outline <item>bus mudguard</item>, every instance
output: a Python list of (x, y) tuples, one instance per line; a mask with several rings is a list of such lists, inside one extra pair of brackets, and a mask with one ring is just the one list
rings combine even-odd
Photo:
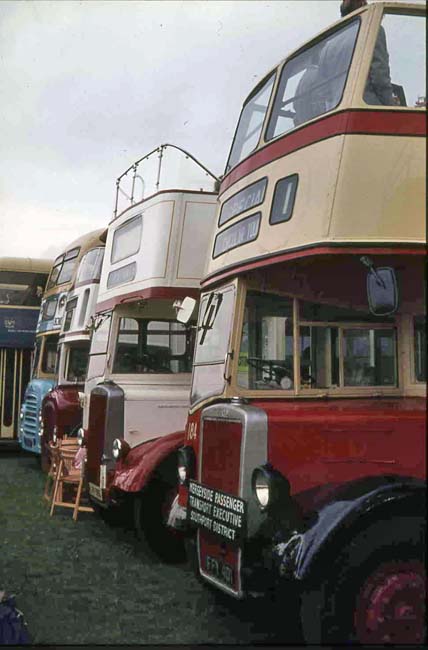
[(273, 558), (280, 576), (303, 581), (311, 578), (337, 556), (338, 551), (357, 533), (369, 525), (372, 521), (381, 519), (383, 510), (385, 520), (393, 514), (418, 515), (425, 512), (426, 486), (423, 481), (412, 477), (389, 476), (364, 478), (345, 485), (338, 486), (336, 490), (330, 491), (328, 499), (319, 502), (316, 508), (304, 518), (305, 523), (301, 528), (286, 536), (281, 540), (281, 532), (277, 533), (278, 542), (274, 545)]
[(115, 488), (124, 492), (139, 492), (147, 485), (157, 469), (166, 458), (177, 451), (179, 447), (183, 445), (184, 441), (184, 431), (180, 431), (145, 442), (131, 449), (125, 458), (117, 462), (112, 488)]

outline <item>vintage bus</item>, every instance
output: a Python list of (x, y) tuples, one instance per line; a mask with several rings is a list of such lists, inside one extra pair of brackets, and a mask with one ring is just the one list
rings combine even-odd
[(0, 443), (7, 441), (17, 445), (21, 402), (25, 388), (30, 378), (31, 356), (35, 338), (36, 326), (42, 298), (52, 261), (39, 259), (2, 257), (0, 261)]
[(190, 154), (172, 145), (162, 145), (138, 161), (118, 179), (114, 217), (109, 224), (85, 388), (83, 423), (80, 439), (87, 447), (87, 475), (91, 499), (102, 515), (108, 518), (131, 507), (137, 530), (166, 559), (177, 559), (183, 551), (175, 536), (170, 541), (164, 524), (165, 510), (177, 491), (175, 451), (182, 445), (189, 398), (194, 338), (194, 324), (183, 325), (175, 319), (181, 300), (188, 293), (197, 298), (216, 209), (215, 177)]
[(20, 414), (20, 425), (19, 440), (22, 449), (37, 454), (41, 453), (42, 416), (41, 411), (42, 401), (47, 392), (55, 385), (57, 372), (57, 356), (59, 337), (66, 305), (68, 292), (73, 285), (79, 262), (83, 255), (97, 244), (101, 244), (99, 237), (103, 230), (97, 230), (89, 233), (71, 243), (64, 252), (56, 258), (52, 267), (42, 301), (36, 331), (36, 338), (31, 375), (31, 379), (26, 388)]
[(42, 405), (41, 443), (42, 447), (42, 468), (48, 470), (50, 462), (49, 444), (64, 436), (77, 435), (77, 431), (82, 423), (82, 410), (78, 393), (83, 391), (89, 356), (89, 350), (100, 280), (107, 230), (100, 233), (94, 244), (94, 248), (88, 249), (81, 259), (74, 282), (68, 294), (59, 340), (58, 357), (58, 372), (57, 385), (45, 395)]
[(187, 532), (201, 579), (235, 598), (274, 593), (282, 613), (284, 630), (298, 602), (306, 642), (412, 643), (423, 644), (425, 587), (424, 551), (426, 428), (425, 211), (426, 113), (416, 99), (425, 93), (425, 8), (420, 5), (377, 2), (345, 17), (292, 53), (262, 80), (244, 103), (219, 193), (219, 210), (201, 295), (193, 371), (190, 408), (183, 447), (178, 454), (179, 500), (170, 514), (170, 524)]

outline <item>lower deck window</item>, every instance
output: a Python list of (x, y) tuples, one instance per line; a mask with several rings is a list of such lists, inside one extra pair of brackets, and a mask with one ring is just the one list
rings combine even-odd
[(416, 316), (414, 319), (414, 368), (415, 378), (417, 382), (426, 382), (427, 377), (426, 368), (427, 349), (426, 328), (426, 316)]
[[(238, 365), (237, 383), (242, 387), (251, 390), (294, 390), (294, 351), (298, 356), (297, 364), (300, 371), (300, 389), (335, 389), (356, 387), (394, 387), (398, 385), (396, 331), (392, 323), (373, 323), (374, 317), (368, 314), (327, 306), (320, 306), (301, 303), (296, 318), (301, 314), (297, 329), (299, 336), (296, 348), (293, 339), (293, 304), (291, 299), (272, 294), (263, 294), (249, 291), (247, 295), (244, 321)], [(421, 373), (421, 355), (418, 351), (416, 355), (419, 375)], [(422, 348), (421, 334), (416, 342), (418, 349)]]
[(367, 330), (359, 329), (343, 329), (344, 353), (344, 386), (397, 386), (396, 352), (395, 331), (390, 329), (371, 329)]
[(141, 374), (148, 373), (174, 373), (191, 372), (193, 347), (193, 330), (190, 325), (186, 326), (175, 321), (162, 321), (128, 318), (121, 318), (120, 321), (113, 368), (113, 373)]

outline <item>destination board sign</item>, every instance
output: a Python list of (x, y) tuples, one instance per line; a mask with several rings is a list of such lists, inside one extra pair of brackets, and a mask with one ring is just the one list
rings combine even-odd
[(242, 499), (216, 489), (210, 488), (192, 480), (189, 483), (189, 491), (187, 513), (188, 521), (192, 525), (210, 532), (231, 543), (236, 543), (241, 541), (245, 535), (247, 516), (246, 502)]
[(227, 200), (223, 205), (221, 209), (218, 226), (221, 226), (234, 217), (261, 204), (264, 200), (267, 183), (267, 178), (263, 178), (239, 191)]
[(216, 236), (213, 253), (213, 258), (215, 258), (234, 248), (255, 240), (258, 236), (261, 218), (261, 213), (259, 212), (243, 219), (224, 230)]
[(31, 309), (27, 308), (23, 310), (18, 308), (10, 308), (1, 306), (0, 311), (0, 331), (1, 347), (10, 348), (33, 348), (36, 330), (36, 326), (39, 313), (38, 307)]

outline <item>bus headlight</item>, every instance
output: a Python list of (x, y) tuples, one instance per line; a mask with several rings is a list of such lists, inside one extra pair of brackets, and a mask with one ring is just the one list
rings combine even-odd
[(21, 407), (20, 414), (20, 419), (22, 420), (24, 417), (23, 407), (22, 409)]
[(126, 457), (130, 450), (129, 444), (123, 439), (118, 438), (113, 441), (112, 451), (113, 457), (116, 461), (120, 459), (122, 460)]
[(178, 449), (178, 476), (180, 484), (185, 485), (188, 483), (189, 479), (194, 477), (195, 469), (195, 456), (193, 448), (190, 446), (184, 446)]
[(54, 444), (58, 443), (57, 442), (57, 437), (58, 429), (57, 425), (54, 425), (53, 430), (52, 439)]
[(81, 426), (78, 430), (77, 435), (77, 440), (80, 447), (81, 447), (85, 446), (85, 437), (84, 430)]
[(268, 465), (257, 467), (253, 472), (252, 477), (252, 489), (259, 506), (262, 511), (277, 505), (281, 504), (290, 497), (290, 486), (288, 480), (279, 472), (275, 470)]

